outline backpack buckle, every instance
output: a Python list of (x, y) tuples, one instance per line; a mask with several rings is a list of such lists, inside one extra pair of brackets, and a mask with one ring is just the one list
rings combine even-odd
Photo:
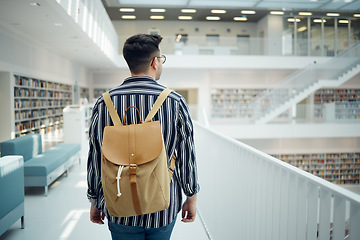
[(132, 175), (136, 175), (137, 167), (139, 167), (135, 164), (130, 164), (129, 167), (129, 174)]

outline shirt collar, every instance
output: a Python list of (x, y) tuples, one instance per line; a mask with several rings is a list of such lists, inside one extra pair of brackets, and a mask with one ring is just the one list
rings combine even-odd
[(133, 76), (129, 77), (124, 80), (124, 84), (134, 82), (151, 82), (156, 83), (156, 82), (152, 77), (146, 76)]

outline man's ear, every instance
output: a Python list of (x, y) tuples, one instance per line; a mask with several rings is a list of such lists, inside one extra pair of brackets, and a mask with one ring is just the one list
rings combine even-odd
[(158, 66), (158, 64), (157, 57), (153, 58), (153, 62), (152, 60), (150, 67), (151, 65), (151, 68), (154, 68), (152, 69), (157, 70)]

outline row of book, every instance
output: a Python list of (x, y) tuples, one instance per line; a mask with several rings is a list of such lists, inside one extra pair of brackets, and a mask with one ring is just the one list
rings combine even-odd
[(66, 91), (72, 91), (72, 87), (71, 85), (56, 83), (51, 82), (42, 80), (36, 79), (20, 76), (15, 75), (15, 85), (17, 86), (28, 87), (37, 88), (48, 89)]
[(71, 98), (71, 93), (63, 92), (54, 92), (42, 90), (24, 89), (19, 88), (15, 88), (14, 91), (14, 96), (17, 97), (37, 98), (58, 98), (67, 99)]
[(30, 121), (34, 118), (45, 118), (62, 115), (62, 109), (40, 109), (42, 110), (33, 111), (29, 110), (27, 111), (15, 112), (15, 121), (19, 121), (26, 120)]
[(16, 123), (15, 126), (15, 131), (16, 133), (20, 133), (22, 131), (31, 131), (35, 129), (44, 128), (44, 127), (54, 125), (59, 124), (63, 122), (63, 117), (61, 116), (57, 116), (59, 117), (53, 117), (45, 119), (40, 119), (27, 122)]
[(63, 100), (55, 99), (53, 100), (15, 100), (14, 105), (15, 110), (20, 110), (26, 108), (42, 108), (60, 107), (64, 107), (67, 105), (71, 105), (71, 100)]

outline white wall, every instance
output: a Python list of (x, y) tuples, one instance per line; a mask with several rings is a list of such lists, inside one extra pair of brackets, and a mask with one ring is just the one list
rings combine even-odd
[(76, 64), (64, 58), (53, 53), (45, 47), (22, 35), (17, 34), (0, 25), (0, 71), (7, 71), (31, 77), (52, 81), (74, 85), (77, 81), (79, 85), (87, 85), (87, 82), (90, 77), (87, 69)]
[(267, 15), (260, 20), (257, 25), (257, 36), (266, 38), (269, 41), (264, 42), (264, 53), (268, 55), (281, 55), (282, 51), (282, 46), (283, 24), (283, 16)]

